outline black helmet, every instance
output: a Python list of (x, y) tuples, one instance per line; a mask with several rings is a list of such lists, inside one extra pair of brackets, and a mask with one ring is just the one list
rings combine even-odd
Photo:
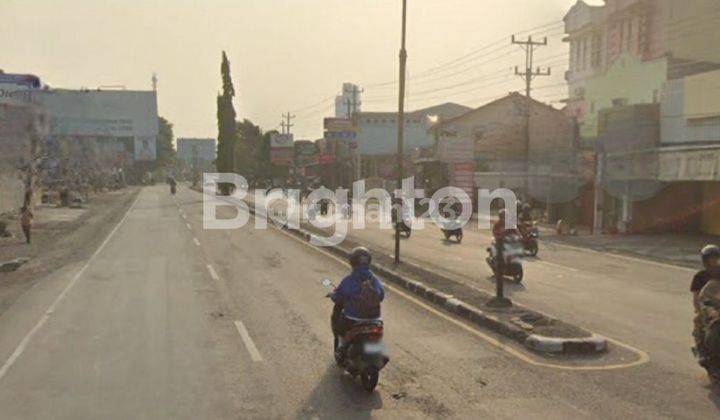
[(701, 257), (703, 262), (704, 262), (709, 258), (720, 258), (720, 249), (718, 246), (711, 244), (704, 246), (701, 251)]
[(371, 254), (369, 250), (365, 247), (360, 246), (353, 249), (350, 254), (349, 260), (351, 267), (356, 268), (362, 266), (369, 266), (371, 262)]

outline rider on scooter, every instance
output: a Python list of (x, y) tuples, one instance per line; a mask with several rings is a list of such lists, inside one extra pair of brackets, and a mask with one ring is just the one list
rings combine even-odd
[(498, 213), (499, 220), (495, 222), (492, 228), (492, 232), (493, 236), (496, 241), (501, 241), (502, 237), (506, 230), (506, 213), (507, 213), (506, 209), (501, 209)]
[(693, 335), (696, 343), (696, 349), (700, 365), (704, 365), (707, 355), (704, 347), (704, 333), (700, 316), (700, 305), (699, 296), (700, 292), (710, 280), (720, 278), (720, 247), (710, 244), (702, 248), (701, 252), (701, 256), (704, 269), (695, 274), (692, 280), (690, 290), (693, 295), (693, 305), (695, 312)]
[(370, 270), (371, 256), (370, 251), (364, 247), (356, 247), (350, 254), (349, 261), (353, 271), (343, 279), (331, 295), (334, 305), (331, 321), (332, 328), (337, 344), (337, 351), (342, 358), (344, 351), (344, 345), (343, 338), (352, 326), (359, 322), (377, 320), (381, 318), (381, 303), (384, 298), (384, 290), (381, 282)]

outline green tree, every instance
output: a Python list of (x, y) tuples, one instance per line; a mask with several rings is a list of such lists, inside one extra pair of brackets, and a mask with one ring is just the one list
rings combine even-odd
[(270, 161), (270, 138), (273, 134), (277, 134), (278, 130), (271, 130), (262, 135), (255, 150), (254, 156), (257, 167), (257, 176), (261, 178), (272, 178), (274, 171), (273, 165)]
[(256, 176), (259, 169), (259, 163), (256, 158), (256, 150), (262, 141), (263, 134), (261, 128), (247, 119), (245, 119), (237, 124), (238, 140), (235, 150), (235, 166), (237, 171), (245, 177), (252, 178)]
[[(221, 71), (222, 81), (222, 92), (217, 98), (218, 139), (216, 165), (218, 172), (223, 173), (235, 172), (234, 161), (235, 148), (237, 136), (236, 114), (233, 103), (233, 99), (235, 92), (230, 73), (230, 64), (224, 51), (222, 55)], [(222, 194), (229, 195), (231, 187), (231, 184), (220, 184), (219, 188)]]
[(158, 126), (157, 155), (156, 164), (158, 168), (166, 168), (174, 165), (175, 163), (176, 152), (174, 146), (174, 140), (173, 125), (168, 120), (163, 117), (158, 117)]

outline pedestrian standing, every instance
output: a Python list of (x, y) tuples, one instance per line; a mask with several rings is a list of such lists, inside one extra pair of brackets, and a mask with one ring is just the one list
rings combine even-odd
[(21, 208), (21, 223), (22, 229), (26, 239), (26, 243), (30, 245), (31, 239), (31, 229), (34, 217), (34, 215), (28, 206), (26, 205)]

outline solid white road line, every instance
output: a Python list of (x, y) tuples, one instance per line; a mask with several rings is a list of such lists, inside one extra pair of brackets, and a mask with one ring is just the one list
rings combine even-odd
[(188, 230), (192, 230), (191, 225), (188, 223), (186, 223), (186, 226)]
[(244, 325), (240, 320), (235, 320), (235, 325), (253, 361), (256, 362), (261, 362), (263, 359)]
[(104, 248), (120, 227), (125, 221), (130, 213), (134, 208), (140, 197), (141, 191), (128, 209), (122, 218), (115, 226), (98, 248), (96, 250), (55, 299), (35, 325), (24, 337), (11, 355), (5, 362), (0, 369), (0, 380), (6, 375), (8, 371), (23, 353), (34, 336), (47, 321), (52, 313), (54, 312), (59, 304), (80, 278), (97, 256)]
[(219, 280), (219, 276), (218, 275), (211, 264), (209, 264), (208, 263), (207, 268), (211, 276), (214, 280)]
[(199, 247), (200, 245), (200, 243), (198, 239), (197, 238), (193, 238), (193, 243), (194, 241), (195, 245)]

